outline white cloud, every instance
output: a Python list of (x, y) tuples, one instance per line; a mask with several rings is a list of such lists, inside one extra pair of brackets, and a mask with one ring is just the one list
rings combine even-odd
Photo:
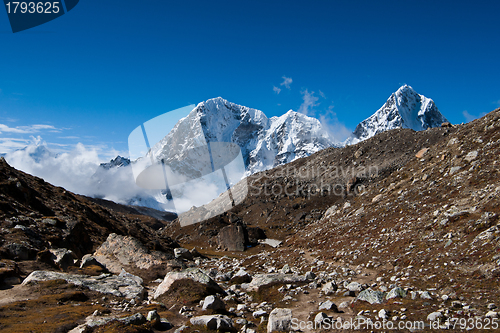
[(324, 99), (326, 99), (326, 97), (324, 93), (320, 90), (319, 91), (319, 95)]
[(51, 125), (36, 124), (34, 125), (24, 126), (8, 127), (10, 126), (4, 124), (0, 124), (0, 134), (3, 133), (14, 133), (18, 134), (37, 133), (45, 130), (60, 131)]
[(16, 138), (0, 138), (0, 152), (3, 153), (10, 152), (19, 149), (24, 148), (29, 142), (28, 140)]
[[(10, 165), (27, 173), (37, 176), (54, 185), (61, 186), (70, 191), (83, 195), (100, 197), (128, 205), (134, 197), (150, 198), (153, 203), (152, 195), (135, 184), (131, 168), (117, 168), (106, 173), (104, 177), (94, 176), (101, 162), (97, 149), (87, 147), (79, 142), (72, 150), (58, 154), (51, 151), (40, 137), (33, 138), (29, 145), (12, 140), (11, 145), (17, 145), (16, 148), (24, 148), (6, 154), (5, 158)], [(109, 153), (116, 153), (115, 150)]]
[(281, 89), (275, 86), (273, 86), (273, 91), (277, 94), (279, 94), (281, 91)]
[(319, 119), (323, 127), (328, 131), (329, 135), (339, 142), (343, 142), (349, 137), (351, 136), (352, 132), (351, 130), (347, 128), (344, 124), (339, 121), (336, 114), (333, 110), (334, 106), (331, 104), (324, 114), (320, 114)]
[(310, 92), (306, 89), (300, 93), (303, 95), (303, 102), (300, 106), (298, 110), (299, 113), (302, 113), (306, 115), (312, 115), (315, 113), (314, 108), (315, 106), (320, 105), (315, 103), (320, 99), (318, 97), (314, 96), (314, 91)]
[[(128, 166), (106, 170), (99, 167), (101, 160), (99, 152), (105, 150), (104, 146), (85, 146), (79, 143), (71, 150), (57, 154), (47, 147), (47, 143), (43, 141), (41, 137), (32, 137), (28, 145), (24, 141), (16, 139), (4, 139), (2, 144), (15, 146), (18, 150), (6, 154), (5, 158), (10, 165), (22, 171), (41, 178), (54, 185), (63, 187), (68, 190), (78, 194), (106, 199), (123, 204), (132, 204), (173, 211), (175, 208), (179, 212), (185, 211), (195, 205), (199, 206), (208, 202), (218, 195), (211, 181), (194, 188), (187, 188), (186, 192), (176, 198), (176, 207), (172, 207), (173, 202), (168, 202), (159, 190), (146, 190), (140, 187), (135, 183), (132, 168)], [(110, 148), (107, 153), (110, 157), (107, 161), (119, 155), (124, 157), (123, 153)]]
[(291, 85), (293, 81), (292, 78), (289, 78), (285, 76), (282, 77), (284, 81), (279, 85), (283, 86), (287, 87), (286, 88), (290, 90), (291, 89), (290, 85)]

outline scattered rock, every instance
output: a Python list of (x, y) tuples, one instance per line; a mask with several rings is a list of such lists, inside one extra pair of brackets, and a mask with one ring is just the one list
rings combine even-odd
[(291, 309), (283, 308), (276, 308), (270, 313), (267, 328), (267, 332), (269, 333), (277, 331), (280, 332), (287, 332), (291, 330), (292, 318), (292, 313)]
[(335, 283), (334, 281), (329, 281), (331, 282), (327, 282), (322, 288), (322, 292), (326, 295), (331, 295), (335, 293), (337, 291), (338, 287)]
[(175, 248), (174, 251), (174, 255), (176, 259), (182, 259), (189, 260), (193, 260), (193, 254), (188, 250), (184, 248)]
[(267, 316), (267, 312), (264, 310), (257, 310), (252, 313), (252, 315), (254, 318), (258, 318), (262, 317)]
[(442, 318), (443, 316), (444, 315), (440, 312), (437, 311), (435, 312), (430, 313), (427, 317), (427, 321), (435, 321), (439, 318)]
[(245, 230), (243, 226), (234, 224), (235, 225), (229, 225), (223, 228), (219, 231), (218, 238), (218, 243), (220, 248), (225, 251), (245, 251), (246, 247), (246, 237)]
[(322, 323), (323, 323), (324, 320), (329, 318), (328, 315), (323, 312), (320, 312), (315, 316), (314, 321), (317, 326), (318, 326)]
[(52, 249), (48, 250), (50, 251), (52, 255), (52, 259), (55, 265), (59, 267), (61, 270), (66, 271), (69, 266), (73, 266), (74, 264), (74, 259), (76, 259), (77, 258), (75, 254), (70, 250), (62, 248), (63, 249)]
[(335, 312), (339, 312), (337, 307), (332, 301), (328, 300), (327, 301), (321, 302), (319, 305), (318, 311), (319, 310), (330, 310)]
[(180, 272), (169, 272), (165, 277), (163, 281), (157, 288), (154, 294), (155, 299), (166, 293), (171, 291), (171, 288), (174, 282), (182, 280), (190, 280), (194, 282), (198, 283), (204, 286), (208, 294), (214, 294), (219, 293), (224, 295), (226, 294), (222, 288), (212, 279), (207, 275), (197, 268), (189, 268), (185, 270)]
[(363, 289), (361, 284), (357, 282), (352, 282), (347, 285), (347, 289), (350, 291), (357, 292), (363, 291), (361, 290)]
[(365, 301), (371, 304), (379, 304), (383, 303), (384, 299), (384, 293), (379, 291), (372, 290), (371, 287), (360, 292), (356, 299), (356, 301)]
[(217, 296), (211, 295), (205, 298), (203, 304), (202, 310), (206, 310), (209, 309), (217, 311), (224, 310), (225, 306), (224, 302)]
[(379, 194), (372, 198), (372, 203), (376, 203), (382, 200), (384, 196), (384, 194), (380, 193), (382, 194)]
[(252, 278), (243, 268), (239, 268), (241, 269), (235, 274), (231, 277), (230, 282), (234, 284), (240, 284), (247, 283), (251, 282)]
[(130, 325), (141, 325), (147, 322), (147, 319), (140, 313), (138, 313), (131, 316), (124, 318), (117, 319), (117, 320), (125, 325), (129, 326)]
[(498, 318), (498, 313), (494, 311), (488, 311), (485, 315), (485, 317), (490, 318)]
[(83, 256), (81, 261), (80, 268), (83, 268), (88, 267), (94, 265), (94, 266), (98, 266), (102, 268), (105, 268), (105, 266), (100, 263), (96, 258), (89, 254), (88, 254), (84, 256)]
[(476, 150), (469, 152), (464, 159), (469, 162), (473, 161), (472, 160), (476, 159), (478, 155), (478, 151)]
[(392, 289), (387, 293), (386, 298), (388, 300), (394, 298), (405, 298), (407, 294), (407, 292), (403, 289), (399, 287), (396, 287)]
[(224, 315), (202, 315), (204, 316), (199, 316), (191, 318), (189, 322), (193, 325), (198, 325), (203, 326), (210, 330), (227, 331), (235, 331), (232, 320), (228, 317)]
[(64, 280), (77, 286), (82, 286), (94, 291), (106, 294), (111, 294), (118, 297), (124, 297), (128, 299), (133, 299), (142, 300), (144, 296), (144, 289), (141, 284), (138, 283), (138, 277), (132, 278), (129, 276), (115, 276), (108, 274), (104, 274), (94, 277), (93, 276), (69, 274), (65, 273), (45, 271), (33, 271), (22, 283), (23, 286), (31, 283), (35, 283), (39, 281)]
[(308, 280), (303, 276), (289, 274), (273, 273), (268, 274), (256, 274), (250, 283), (246, 283), (241, 285), (242, 289), (249, 290), (258, 291), (259, 288), (275, 284), (286, 284), (302, 282), (306, 282)]
[(419, 150), (415, 156), (416, 158), (421, 159), (426, 153), (429, 149), (430, 148), (421, 148), (423, 149)]

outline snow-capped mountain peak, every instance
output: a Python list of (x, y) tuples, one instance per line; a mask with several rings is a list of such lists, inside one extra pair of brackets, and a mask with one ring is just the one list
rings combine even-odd
[(268, 118), (262, 111), (232, 103), (220, 97), (200, 103), (190, 112), (188, 116), (180, 120), (170, 132), (152, 148), (151, 153), (156, 161), (162, 160), (170, 165), (177, 165), (185, 167), (192, 163), (188, 160), (182, 160), (186, 157), (183, 152), (188, 149), (205, 145), (210, 142), (228, 142), (236, 144), (240, 147), (245, 165), (247, 175), (290, 162), (294, 159), (307, 156), (320, 150), (338, 144), (322, 126), (318, 120), (291, 110), (279, 117)]
[(384, 105), (371, 116), (358, 124), (353, 134), (353, 138), (348, 140), (346, 144), (353, 144), (371, 137), (379, 133), (389, 130), (399, 128), (409, 128), (418, 131), (433, 127), (437, 127), (447, 120), (439, 111), (432, 99), (419, 94), (410, 85), (403, 85), (394, 93), (389, 98)]
[(132, 162), (128, 158), (118, 155), (117, 157), (113, 159), (106, 163), (102, 163), (101, 162), (100, 167), (105, 169), (108, 170), (111, 168), (119, 167), (123, 167), (127, 166)]

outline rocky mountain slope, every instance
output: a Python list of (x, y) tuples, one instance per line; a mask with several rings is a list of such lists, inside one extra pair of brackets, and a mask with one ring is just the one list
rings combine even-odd
[(447, 122), (447, 119), (440, 113), (433, 100), (417, 93), (413, 88), (407, 85), (403, 85), (394, 93), (389, 98), (384, 105), (371, 116), (358, 124), (353, 133), (353, 138), (348, 139), (347, 144), (353, 144), (371, 137), (382, 132), (399, 128), (407, 128), (419, 131), (434, 127), (440, 127), (442, 123)]
[[(457, 332), (465, 330), (478, 331), (487, 327), (496, 331), (500, 293), (497, 287), (500, 281), (500, 220), (498, 158), (500, 147), (500, 108), (466, 125), (432, 128), (418, 132), (408, 129), (394, 129), (345, 148), (330, 148), (280, 167), (254, 174), (248, 180), (249, 194), (243, 202), (226, 213), (182, 229), (176, 220), (153, 231), (146, 228), (140, 219), (132, 223), (128, 217), (106, 209), (3, 165), (2, 198), (2, 246), (0, 276), (4, 284), (0, 292), (0, 330), (7, 332), (39, 331), (46, 332), (155, 332), (166, 331), (179, 332), (238, 331), (246, 333), (282, 331), (332, 331), (352, 328), (354, 322), (360, 331), (380, 331), (383, 323), (403, 332), (442, 330)], [(62, 246), (72, 247), (70, 242), (56, 244), (46, 239), (42, 223), (66, 230), (64, 214), (78, 220), (91, 236), (92, 246), (69, 260)], [(47, 251), (38, 246), (37, 261), (13, 256), (9, 244), (36, 244), (41, 233)], [(117, 232), (107, 235), (111, 228), (97, 229), (106, 215)], [(173, 240), (161, 252), (154, 241), (166, 241), (170, 236)], [(119, 234), (122, 226), (143, 232)], [(91, 228), (105, 231), (100, 235)]]
[(9, 166), (4, 159), (0, 159), (0, 223), (2, 236), (0, 242), (0, 257), (16, 260), (22, 260), (35, 259), (38, 252), (51, 248), (66, 248), (71, 250), (79, 257), (94, 250), (105, 240), (108, 234), (113, 233), (125, 235), (133, 235), (146, 244), (171, 252), (173, 242), (168, 238), (161, 238), (154, 232), (168, 223), (145, 215), (133, 208), (100, 200), (101, 205), (96, 203), (97, 200), (74, 194), (60, 187), (56, 187), (39, 178), (24, 173)]

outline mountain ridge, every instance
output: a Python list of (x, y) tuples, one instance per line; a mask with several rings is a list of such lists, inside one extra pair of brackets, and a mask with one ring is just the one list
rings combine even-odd
[(442, 123), (449, 122), (439, 111), (433, 100), (417, 93), (410, 85), (403, 85), (394, 93), (392, 93), (383, 106), (372, 115), (358, 124), (353, 132), (353, 136), (345, 142), (348, 144), (353, 144), (367, 139), (379, 133), (396, 128), (407, 128), (419, 131), (434, 127), (439, 127)]

